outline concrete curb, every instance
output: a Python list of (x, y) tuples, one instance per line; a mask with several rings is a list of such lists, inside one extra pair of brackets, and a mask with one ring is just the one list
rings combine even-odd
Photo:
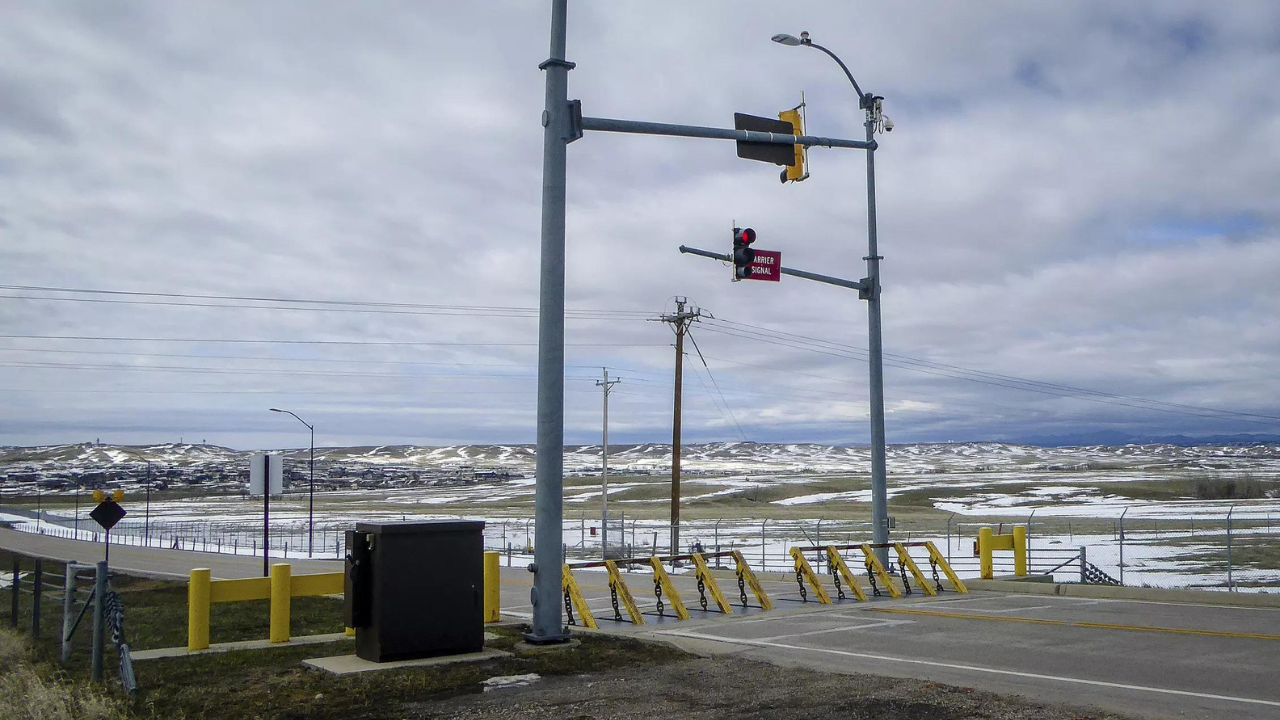
[(1019, 594), (1048, 595), (1089, 598), (1138, 600), (1142, 601), (1249, 607), (1280, 608), (1280, 594), (1223, 592), (1196, 590), (1183, 590), (1097, 585), (974, 579), (964, 581), (970, 590), (984, 590)]

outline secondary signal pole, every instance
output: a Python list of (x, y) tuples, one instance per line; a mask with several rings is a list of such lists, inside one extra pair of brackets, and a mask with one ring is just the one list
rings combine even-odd
[(684, 351), (684, 337), (689, 324), (702, 316), (701, 309), (686, 310), (687, 297), (676, 297), (677, 310), (675, 314), (664, 315), (659, 319), (672, 325), (676, 334), (675, 376), (673, 405), (672, 478), (670, 549), (671, 554), (679, 554), (680, 498), (681, 423), (682, 411), (682, 363)]
[(603, 423), (602, 446), (602, 522), (601, 530), (602, 560), (607, 559), (608, 537), (607, 524), (608, 520), (607, 507), (608, 481), (608, 420), (609, 416), (608, 403), (609, 395), (613, 385), (620, 383), (619, 379), (610, 380), (607, 369), (602, 367), (603, 381), (596, 381), (596, 385), (603, 388)]

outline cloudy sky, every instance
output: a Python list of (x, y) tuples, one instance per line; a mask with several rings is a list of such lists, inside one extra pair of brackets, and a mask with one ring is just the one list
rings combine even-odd
[[(317, 444), (533, 442), (543, 98), (551, 2), (33, 2), (0, 0), (0, 408), (0, 443), (205, 441), (245, 448), (306, 445), (306, 428), (269, 407), (289, 408), (317, 426)], [(896, 125), (877, 153), (889, 442), (1018, 438), (1105, 430), (1139, 434), (1280, 433), (1280, 5), (1259, 2), (581, 2), (569, 9), (570, 92), (588, 115), (731, 127), (734, 111), (771, 116), (805, 98), (811, 134), (861, 137), (856, 98), (838, 67), (819, 52), (769, 43), (771, 34), (806, 30), (844, 59), (864, 88), (881, 95)], [(592, 133), (569, 147), (566, 441), (599, 441), (601, 366), (622, 379), (611, 398), (612, 441), (670, 441), (673, 332), (653, 319), (684, 295), (714, 318), (695, 325), (686, 363), (685, 440), (867, 442), (866, 307), (849, 291), (799, 280), (733, 283), (722, 263), (678, 254), (680, 244), (727, 251), (733, 221), (756, 228), (759, 247), (783, 251), (784, 264), (856, 279), (865, 274), (865, 157), (860, 151), (813, 149), (810, 180), (781, 186), (776, 167), (737, 159), (731, 142)]]

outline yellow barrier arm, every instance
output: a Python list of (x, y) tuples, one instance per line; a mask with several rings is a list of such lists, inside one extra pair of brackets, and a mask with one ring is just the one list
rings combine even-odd
[(837, 549), (833, 546), (827, 546), (826, 551), (830, 565), (836, 569), (858, 601), (867, 601), (866, 595), (849, 569)]
[(932, 560), (943, 572), (951, 584), (956, 593), (968, 593), (967, 587), (964, 584), (958, 577), (942, 555), (931, 541), (927, 541), (925, 545), (930, 554)]
[(865, 543), (861, 545), (861, 549), (864, 555), (869, 574), (874, 572), (881, 582), (886, 588), (892, 598), (900, 598), (902, 595), (901, 591), (894, 585), (890, 577), (870, 546)]
[(564, 564), (562, 568), (562, 592), (568, 594), (584, 625), (591, 629), (599, 629), (593, 616), (568, 565)]
[(700, 553), (694, 552), (691, 557), (695, 565), (697, 579), (703, 583), (705, 588), (710, 592), (713, 599), (721, 611), (726, 614), (732, 614), (732, 608), (723, 594)]
[(918, 586), (922, 588), (925, 594), (929, 596), (935, 596), (938, 592), (927, 580), (904, 546), (900, 543), (895, 543), (894, 546), (899, 558), (899, 562), (912, 574), (916, 581)]
[(761, 585), (758, 579), (747, 563), (739, 550), (733, 550), (732, 555), (735, 561), (737, 576), (745, 581), (752, 590), (763, 610), (771, 610), (775, 607)]
[(690, 619), (688, 612), (684, 606), (673, 583), (663, 567), (660, 559), (655, 556), (650, 558), (650, 564), (654, 571), (655, 582), (667, 597), (672, 608), (680, 620), (686, 620)]
[(794, 547), (790, 549), (790, 553), (793, 558), (797, 575), (801, 576), (808, 581), (814, 591), (816, 597), (821, 604), (831, 604), (831, 599), (822, 587), (818, 578), (798, 547)]
[(605, 565), (608, 572), (610, 589), (621, 599), (633, 624), (640, 625), (646, 624), (644, 619), (618, 568), (614, 560), (606, 560)]

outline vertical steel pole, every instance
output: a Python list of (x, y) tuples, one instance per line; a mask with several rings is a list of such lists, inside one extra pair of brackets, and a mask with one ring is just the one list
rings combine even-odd
[(1232, 557), (1232, 515), (1234, 511), (1234, 506), (1231, 506), (1227, 515), (1227, 580), (1228, 592), (1235, 591), (1233, 580)]
[(546, 72), (545, 107), (542, 117), (544, 138), (540, 275), (535, 522), (534, 586), (530, 597), (533, 608), (532, 632), (525, 637), (531, 643), (553, 643), (568, 640), (567, 628), (562, 625), (560, 597), (563, 529), (564, 337), (566, 165), (567, 143), (571, 133), (568, 110), (567, 87), (568, 70), (574, 66), (565, 60), (567, 0), (553, 0), (549, 58), (538, 66)]
[(308, 558), (312, 557), (313, 534), (314, 522), (314, 426), (309, 425), (310, 433), (310, 459), (309, 463), (310, 467), (309, 510), (308, 533)]
[[(867, 287), (869, 342), (870, 404), (871, 426), (871, 462), (873, 533), (873, 543), (888, 543), (886, 446), (884, 418), (883, 362), (879, 270), (875, 193), (874, 148), (866, 150), (867, 166), (868, 237), (867, 274)], [(865, 124), (867, 142), (874, 144), (874, 122), (869, 112)], [(888, 561), (887, 548), (878, 548), (876, 552), (882, 564)]]
[(150, 463), (148, 460), (148, 480), (146, 494), (146, 505), (144, 529), (144, 535), (146, 539), (147, 546), (150, 547), (149, 536), (150, 497), (152, 489), (152, 476)]
[(270, 473), (271, 457), (269, 454), (264, 454), (264, 470), (263, 474), (264, 482), (264, 507), (263, 540), (263, 577), (269, 577), (269, 509), (271, 477)]

